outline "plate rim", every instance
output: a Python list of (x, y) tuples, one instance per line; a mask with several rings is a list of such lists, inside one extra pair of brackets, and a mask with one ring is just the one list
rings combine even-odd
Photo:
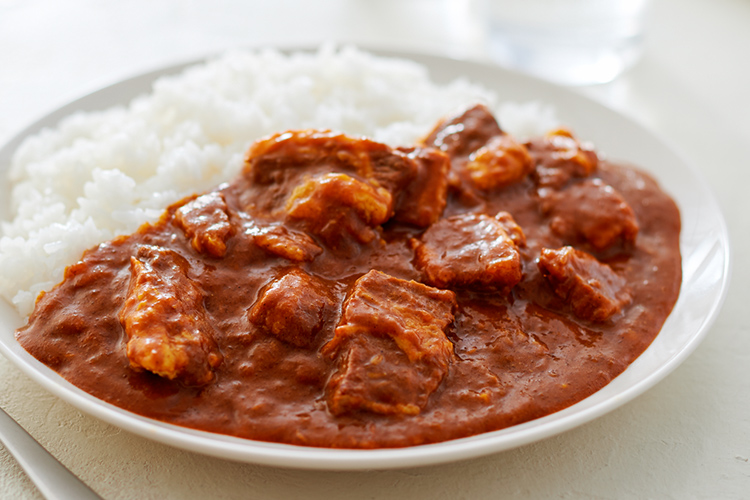
[[(439, 464), (472, 458), (511, 449), (562, 433), (591, 421), (621, 406), (647, 391), (677, 368), (701, 343), (716, 320), (726, 298), (731, 276), (732, 256), (727, 225), (718, 203), (701, 174), (678, 150), (657, 133), (630, 117), (577, 91), (483, 61), (457, 58), (423, 51), (383, 49), (359, 46), (360, 50), (382, 57), (392, 57), (410, 60), (426, 66), (432, 72), (436, 64), (445, 64), (495, 73), (571, 95), (616, 116), (622, 121), (655, 139), (665, 150), (682, 164), (702, 186), (704, 196), (718, 217), (720, 248), (717, 257), (722, 259), (721, 277), (718, 295), (713, 297), (709, 312), (687, 344), (667, 359), (661, 367), (617, 395), (591, 407), (585, 405), (595, 394), (559, 412), (505, 429), (438, 443), (401, 448), (389, 448), (370, 450), (318, 448), (250, 440), (186, 428), (144, 417), (112, 405), (86, 393), (28, 354), (15, 339), (13, 345), (7, 345), (0, 334), (0, 352), (24, 373), (47, 390), (80, 410), (101, 420), (144, 437), (183, 449), (226, 459), (274, 466), (316, 470), (347, 470), (388, 469)], [(60, 120), (76, 111), (101, 109), (129, 103), (134, 97), (148, 91), (153, 81), (162, 76), (176, 74), (188, 67), (214, 59), (221, 54), (211, 54), (145, 71), (103, 86), (70, 101), (36, 119), (0, 146), (0, 163), (7, 156), (8, 161), (24, 139), (46, 127), (57, 126)], [(97, 104), (134, 84), (147, 86), (102, 106)], [(314, 52), (320, 47), (255, 47), (248, 50), (271, 49), (286, 53), (299, 51)], [(0, 175), (7, 175), (7, 164), (0, 166)], [(12, 308), (4, 299), (0, 306)], [(488, 87), (487, 82), (477, 81), (483, 86)]]

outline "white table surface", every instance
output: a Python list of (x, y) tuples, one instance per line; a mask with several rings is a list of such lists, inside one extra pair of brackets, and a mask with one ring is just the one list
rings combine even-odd
[[(579, 90), (631, 117), (663, 137), (700, 169), (718, 198), (730, 228), (734, 257), (731, 287), (722, 312), (703, 343), (685, 363), (653, 389), (612, 413), (567, 433), (511, 451), (457, 463), (413, 469), (338, 473), (292, 470), (230, 462), (175, 449), (130, 434), (85, 415), (41, 389), (0, 356), (0, 405), (104, 498), (311, 498), (315, 499), (376, 498), (442, 499), (455, 498), (750, 498), (750, 325), (749, 304), (750, 204), (750, 0), (655, 0), (644, 57), (637, 66), (613, 83)], [(484, 35), (454, 0), (451, 10), (436, 9), (437, 0), (214, 1), (132, 0), (125, 2), (82, 0), (0, 0), (0, 144), (37, 118), (76, 97), (133, 74), (238, 46), (313, 45), (326, 40), (347, 41), (375, 47), (419, 50), (482, 60), (486, 55)], [(5, 450), (0, 447), (0, 498), (40, 498), (39, 494)], [(470, 24), (456, 25), (457, 18)]]

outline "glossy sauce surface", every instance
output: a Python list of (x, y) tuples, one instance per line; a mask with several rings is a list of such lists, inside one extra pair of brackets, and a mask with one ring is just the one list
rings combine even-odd
[(170, 207), (159, 222), (87, 251), (80, 262), (67, 269), (63, 283), (40, 297), (27, 325), (17, 331), (17, 339), (30, 353), (87, 392), (130, 411), (179, 425), (259, 440), (328, 447), (399, 447), (447, 440), (503, 428), (558, 411), (592, 394), (622, 372), (653, 340), (676, 301), (681, 279), (678, 208), (649, 176), (635, 169), (599, 160), (595, 152), (564, 130), (522, 144), (503, 132), (485, 108), (478, 106), (443, 121), (416, 147), (393, 149), (378, 143), (327, 132), (304, 131), (279, 134), (252, 146), (244, 172), (233, 182)]

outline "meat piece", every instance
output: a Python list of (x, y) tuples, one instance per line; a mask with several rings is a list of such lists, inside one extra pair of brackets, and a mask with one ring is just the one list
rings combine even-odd
[(415, 165), (415, 172), (407, 185), (399, 190), (391, 190), (396, 200), (394, 214), (394, 220), (415, 225), (421, 227), (427, 227), (439, 219), (447, 203), (448, 175), (450, 168), (450, 160), (446, 154), (434, 148), (412, 148), (402, 150)]
[(498, 220), (483, 214), (462, 214), (443, 219), (432, 225), (422, 236), (420, 241), (414, 241), (416, 268), (423, 270), (425, 283), (442, 288), (459, 287), (478, 287), (484, 289), (497, 289), (506, 290), (516, 285), (522, 279), (522, 270), (520, 256), (515, 243)]
[(449, 154), (452, 158), (466, 156), (484, 146), (490, 139), (503, 133), (495, 118), (485, 105), (478, 104), (458, 114), (441, 121), (429, 135), (423, 140), (424, 144), (435, 147)]
[[(373, 188), (383, 188), (393, 199), (393, 194), (405, 187), (416, 174), (417, 164), (402, 153), (395, 151), (387, 145), (364, 138), (354, 137), (329, 131), (299, 130), (276, 134), (253, 144), (249, 150), (243, 175), (250, 183), (251, 188), (244, 202), (244, 208), (258, 219), (277, 221), (287, 216), (287, 202), (295, 189), (302, 185), (309, 184), (310, 179), (332, 174), (342, 174), (369, 184)], [(354, 232), (370, 240), (375, 235), (371, 230), (363, 229)], [(340, 236), (334, 235), (333, 240)]]
[(434, 148), (399, 148), (394, 150), (374, 149), (368, 152), (370, 160), (369, 164), (363, 163), (356, 172), (361, 177), (375, 182), (391, 194), (394, 206), (394, 220), (425, 227), (439, 218), (446, 204), (447, 192), (447, 174), (450, 168), (450, 160), (446, 154)]
[(534, 163), (525, 146), (515, 140), (512, 136), (504, 134), (492, 137), (485, 145), (470, 155), (464, 168), (475, 187), (487, 191), (499, 189), (522, 180), (533, 170)]
[(439, 367), (420, 362), (412, 363), (406, 354), (397, 349), (392, 339), (373, 336), (362, 335), (349, 339), (345, 353), (341, 357), (339, 369), (330, 380), (328, 386), (328, 410), (336, 416), (357, 411), (365, 411), (388, 415), (417, 415), (426, 404), (430, 395), (439, 385), (447, 370), (443, 370)]
[(253, 226), (247, 229), (246, 233), (252, 236), (255, 244), (270, 253), (294, 262), (312, 261), (318, 255), (322, 252), (321, 247), (308, 235), (302, 232), (293, 230), (281, 225), (268, 226), (270, 227), (260, 228)]
[(189, 262), (175, 251), (144, 245), (139, 248), (136, 257), (131, 257), (131, 277), (129, 289), (119, 319), (128, 337), (127, 355), (133, 368), (144, 369), (171, 380), (178, 379), (188, 385), (203, 385), (213, 381), (214, 371), (223, 359), (214, 339), (214, 331), (207, 317), (201, 292), (188, 276)]
[(569, 247), (564, 247), (556, 250), (543, 248), (537, 264), (543, 277), (550, 283), (556, 294), (569, 304), (574, 314), (582, 319), (597, 322), (604, 322), (620, 311), (632, 299), (626, 286), (626, 280), (617, 274), (607, 265), (600, 262), (594, 257), (586, 252)]
[(392, 214), (392, 198), (389, 192), (383, 188), (347, 175), (338, 173), (329, 173), (308, 180), (295, 188), (288, 200), (286, 205), (288, 217), (293, 220), (301, 221), (306, 229), (319, 236), (334, 250), (344, 248), (348, 240), (352, 238), (359, 243), (370, 243), (376, 236), (374, 229), (389, 219)]
[[(425, 227), (439, 217), (446, 203), (447, 175), (450, 165), (447, 155), (433, 148), (393, 149), (386, 145), (364, 138), (357, 138), (328, 131), (302, 130), (277, 134), (255, 143), (249, 151), (245, 171), (255, 184), (266, 186), (271, 190), (283, 189), (284, 185), (297, 185), (302, 175), (312, 177), (332, 173), (341, 173), (355, 176), (389, 192), (393, 200), (394, 213), (396, 220)], [(284, 199), (288, 194), (274, 194), (270, 196), (271, 200)]]
[(590, 176), (598, 168), (598, 158), (596, 153), (589, 144), (582, 143), (567, 129), (562, 128), (548, 132), (545, 136), (533, 140), (526, 144), (530, 153), (536, 164), (534, 176), (539, 187), (551, 187), (559, 190), (572, 178), (580, 178)]
[(590, 179), (573, 185), (562, 191), (547, 193), (542, 203), (543, 212), (550, 216), (550, 229), (568, 244), (588, 244), (595, 252), (602, 252), (610, 249), (619, 244), (631, 245), (635, 242), (639, 229), (633, 210), (616, 190), (599, 179)]
[(413, 281), (401, 280), (373, 269), (357, 280), (343, 306), (342, 316), (332, 339), (321, 351), (325, 354), (338, 354), (341, 363), (338, 371), (330, 380), (328, 386), (329, 411), (337, 415), (352, 411), (363, 410), (384, 414), (418, 414), (425, 405), (430, 395), (440, 384), (447, 371), (453, 355), (453, 346), (444, 333), (453, 320), (456, 305), (454, 292), (436, 289)]
[[(448, 186), (457, 201), (468, 207), (474, 207), (484, 204), (483, 197), (476, 191), (483, 189), (479, 185), (491, 185), (490, 175), (484, 175), (479, 171), (487, 168), (478, 163), (473, 166), (471, 171), (466, 168), (472, 154), (483, 147), (495, 137), (502, 136), (503, 132), (487, 107), (481, 104), (477, 104), (461, 113), (443, 120), (436, 127), (424, 140), (424, 144), (435, 147), (447, 153), (451, 160), (451, 167), (448, 176)], [(469, 175), (472, 171), (478, 179), (479, 186)], [(485, 155), (484, 160), (488, 162), (490, 155)]]
[(334, 299), (332, 294), (325, 283), (300, 269), (292, 269), (262, 291), (258, 299), (251, 309), (249, 317), (251, 321), (284, 341), (299, 347), (310, 347), (316, 336), (333, 313)]
[[(348, 169), (362, 178), (373, 181), (378, 185), (386, 189), (393, 197), (395, 201), (401, 193), (411, 185), (417, 176), (420, 167), (413, 157), (408, 156), (408, 151), (400, 149), (394, 149), (386, 147), (371, 148), (361, 154), (366, 157), (367, 161), (361, 161), (356, 167)], [(380, 146), (385, 146), (379, 143), (371, 143)]]
[(234, 232), (229, 220), (227, 206), (222, 195), (216, 191), (196, 198), (176, 210), (174, 218), (175, 224), (184, 231), (186, 237), (191, 239), (191, 244), (196, 251), (201, 252), (213, 257), (223, 257), (226, 252), (226, 242)]
[(389, 146), (365, 138), (351, 137), (344, 134), (329, 131), (309, 130), (300, 130), (278, 133), (254, 143), (249, 150), (245, 166), (245, 174), (250, 176), (253, 182), (260, 185), (279, 184), (290, 175), (299, 174), (301, 170), (311, 173), (334, 172), (345, 172), (356, 173), (361, 177), (370, 178), (373, 174), (373, 157), (381, 163), (393, 153)]
[(524, 232), (520, 226), (516, 222), (510, 213), (503, 211), (496, 213), (495, 218), (501, 225), (510, 238), (516, 245), (517, 247), (521, 248), (526, 246), (526, 237)]

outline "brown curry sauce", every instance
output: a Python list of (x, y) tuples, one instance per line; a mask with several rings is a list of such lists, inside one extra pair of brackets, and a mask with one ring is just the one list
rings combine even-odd
[(81, 261), (67, 268), (63, 283), (40, 296), (27, 325), (17, 331), (18, 341), (34, 356), (86, 392), (129, 411), (178, 425), (252, 439), (311, 446), (364, 448), (397, 447), (437, 442), (504, 428), (558, 411), (591, 395), (624, 370), (653, 341), (677, 299), (681, 280), (678, 208), (646, 173), (602, 160), (566, 130), (555, 131), (522, 144), (503, 132), (483, 105), (442, 121), (417, 147), (393, 149), (380, 143), (329, 132), (303, 131), (279, 134), (253, 144), (241, 176), (209, 193), (171, 205), (160, 221), (87, 251)]

